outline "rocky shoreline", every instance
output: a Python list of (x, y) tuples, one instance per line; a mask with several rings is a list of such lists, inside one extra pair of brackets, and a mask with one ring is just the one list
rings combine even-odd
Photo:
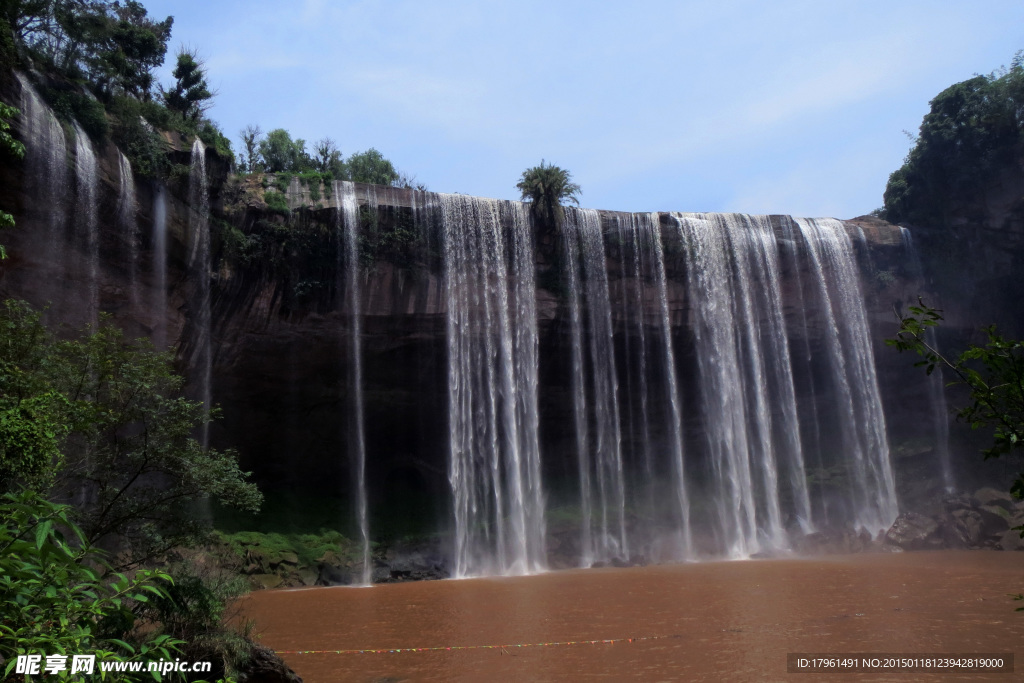
[[(926, 511), (903, 511), (888, 530), (873, 537), (868, 531), (844, 527), (821, 528), (812, 533), (795, 538), (791, 552), (757, 554), (754, 558), (795, 554), (805, 556), (875, 552), (962, 549), (1024, 551), (1024, 541), (1019, 528), (1024, 526), (1024, 500), (1016, 500), (1008, 493), (992, 488), (983, 488), (972, 493), (953, 493), (934, 500)], [(317, 553), (299, 552), (261, 541), (266, 537), (254, 534), (249, 538), (226, 540), (222, 536), (202, 549), (181, 552), (192, 560), (245, 577), (252, 590), (301, 587), (349, 585), (360, 582), (363, 562), (353, 543), (342, 539), (336, 548)], [(388, 541), (373, 544), (371, 583), (377, 584), (444, 579), (451, 576), (444, 551), (444, 537), (434, 537)], [(572, 530), (553, 528), (548, 541), (552, 551), (548, 561), (553, 569), (575, 568), (570, 558), (578, 556), (571, 544)], [(640, 566), (652, 563), (647, 557), (635, 553), (628, 559), (614, 558), (607, 562), (596, 562), (591, 566)]]

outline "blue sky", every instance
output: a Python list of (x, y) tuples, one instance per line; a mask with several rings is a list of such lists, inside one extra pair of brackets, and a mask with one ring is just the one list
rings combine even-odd
[[(777, 0), (773, 2), (620, 2), (417, 0), (329, 2), (142, 0), (153, 17), (175, 16), (170, 53), (183, 45), (197, 49), (206, 62), (210, 84), (218, 93), (210, 114), (239, 148), (238, 131), (248, 124), (284, 129), (310, 142), (329, 135), (345, 155), (374, 147), (431, 190), (514, 199), (521, 170), (545, 160), (570, 170), (583, 189), (582, 206), (627, 211), (732, 211), (850, 218), (880, 206), (886, 180), (911, 146), (903, 130), (916, 132), (929, 100), (948, 85), (1007, 64), (1024, 43), (1024, 3), (1018, 1), (840, 2)], [(161, 81), (170, 83), (169, 66), (163, 67)]]

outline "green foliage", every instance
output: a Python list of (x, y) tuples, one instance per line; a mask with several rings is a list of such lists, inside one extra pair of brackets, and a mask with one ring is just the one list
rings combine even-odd
[(516, 186), (521, 192), (521, 199), (530, 202), (530, 210), (537, 224), (547, 230), (556, 231), (564, 219), (563, 202), (570, 201), (578, 205), (578, 196), (581, 191), (580, 186), (571, 182), (571, 173), (554, 165), (546, 165), (543, 159), (540, 165), (525, 170)]
[(289, 187), (293, 176), (291, 173), (278, 173), (273, 176), (273, 181), (277, 189), (280, 193), (287, 193)]
[(20, 114), (19, 110), (0, 101), (0, 152), (14, 157), (19, 159), (23, 158), (25, 151), (24, 145), (14, 138), (11, 134), (9, 121)]
[(363, 152), (351, 154), (346, 163), (346, 167), (348, 174), (348, 179), (357, 182), (381, 185), (391, 185), (401, 177), (390, 161), (385, 158), (378, 150), (372, 148)]
[[(0, 101), (0, 159), (7, 157), (20, 161), (24, 156), (25, 150), (24, 145), (11, 135), (9, 121), (20, 114), (19, 110)], [(12, 215), (0, 209), (0, 229), (13, 227), (15, 223)], [(2, 245), (0, 245), (0, 260), (6, 258), (6, 253)]]
[(53, 484), (55, 471), (63, 464), (62, 448), (70, 430), (66, 422), (70, 404), (63, 395), (49, 387), (42, 376), (45, 370), (48, 338), (40, 322), (40, 314), (33, 311), (23, 302), (7, 302), (4, 310), (0, 311), (0, 419), (0, 491), (9, 490), (20, 483), (43, 491)]
[(56, 115), (63, 120), (68, 122), (77, 121), (83, 130), (94, 140), (98, 142), (106, 141), (109, 131), (109, 126), (104, 105), (94, 98), (78, 90), (69, 88), (43, 88), (41, 92), (42, 96), (47, 99)]
[(135, 611), (137, 619), (159, 625), (162, 633), (179, 642), (180, 658), (191, 661), (210, 661), (213, 665), (212, 675), (216, 678), (239, 673), (238, 669), (247, 662), (252, 645), (249, 635), (252, 623), (244, 621), (241, 632), (230, 624), (238, 616), (231, 608), (233, 601), (249, 591), (245, 580), (238, 575), (192, 562), (181, 562), (173, 565), (167, 570), (171, 580), (162, 586), (162, 594), (137, 607)]
[(104, 7), (92, 22), (90, 41), (94, 46), (87, 60), (99, 91), (105, 93), (123, 92), (138, 97), (148, 97), (153, 83), (152, 70), (163, 64), (173, 20), (170, 16), (161, 22), (156, 22), (149, 18), (142, 4), (133, 0), (128, 0), (123, 3), (115, 2)]
[(1009, 69), (986, 76), (977, 76), (947, 88), (932, 100), (930, 112), (924, 117), (915, 144), (902, 167), (891, 175), (884, 194), (886, 220), (943, 226), (948, 224), (951, 203), (962, 197), (976, 194), (990, 182), (997, 171), (1008, 166), (1020, 155), (1024, 139), (1024, 50), (1016, 54)]
[[(984, 346), (971, 345), (953, 360), (944, 356), (927, 342), (926, 331), (937, 326), (942, 319), (941, 311), (928, 306), (919, 300), (919, 305), (910, 307), (908, 316), (899, 316), (900, 326), (896, 336), (885, 342), (900, 351), (913, 351), (922, 357), (915, 365), (924, 368), (927, 374), (944, 369), (950, 371), (956, 379), (954, 384), (963, 384), (970, 392), (970, 403), (958, 411), (958, 417), (975, 428), (993, 428), (993, 445), (983, 450), (985, 459), (1000, 457), (1024, 447), (1024, 342), (1005, 338), (992, 326), (984, 329), (987, 340)], [(1024, 497), (1024, 472), (1012, 483), (1011, 491), (1018, 498)]]
[(25, 491), (17, 494), (7, 493), (0, 500), (0, 662), (4, 663), (5, 680), (9, 680), (19, 654), (94, 654), (104, 661), (123, 661), (132, 655), (173, 659), (182, 642), (166, 634), (152, 631), (134, 645), (110, 635), (109, 623), (135, 625), (133, 607), (153, 599), (164, 600), (169, 597), (162, 585), (170, 581), (170, 576), (158, 571), (138, 571), (130, 578), (122, 574), (100, 575), (107, 567), (101, 552), (89, 545), (84, 535), (72, 521), (70, 508), (48, 502), (37, 494)]
[(163, 93), (164, 100), (169, 109), (180, 114), (181, 118), (197, 121), (213, 96), (206, 82), (206, 74), (202, 63), (197, 57), (197, 52), (183, 49), (177, 54), (177, 63), (172, 75), (176, 80), (174, 87), (170, 90)]
[(309, 156), (305, 150), (305, 141), (301, 139), (292, 140), (289, 133), (283, 129), (276, 129), (269, 132), (264, 139), (259, 141), (258, 145), (259, 155), (262, 160), (264, 170), (269, 173), (288, 172), (299, 172), (312, 170), (312, 163)]
[(130, 161), (136, 177), (153, 178), (166, 178), (170, 172), (170, 162), (167, 155), (168, 147), (164, 139), (155, 130), (173, 128), (169, 123), (171, 113), (156, 102), (143, 102), (129, 97), (119, 96), (113, 98), (107, 109), (112, 116), (111, 138), (114, 143)]
[(268, 207), (271, 211), (285, 215), (289, 213), (289, 209), (286, 195), (280, 192), (272, 191), (267, 190), (264, 195), (264, 199)]
[(12, 0), (2, 4), (2, 11), (17, 40), (32, 57), (72, 80), (83, 80), (89, 83), (96, 94), (104, 99), (121, 93), (148, 100), (153, 82), (152, 70), (163, 63), (173, 21), (171, 17), (159, 21), (151, 20), (142, 4), (133, 0), (122, 2), (95, 0), (87, 2), (57, 2), (45, 0)]
[[(202, 404), (181, 397), (183, 379), (172, 371), (172, 356), (154, 351), (147, 340), (126, 341), (118, 328), (105, 323), (98, 328), (85, 330), (79, 338), (55, 340), (42, 326), (38, 315), (22, 303), (8, 302), (0, 311), (0, 394), (8, 421), (3, 427), (19, 438), (17, 450), (5, 454), (0, 488), (10, 489), (20, 481), (39, 481), (38, 465), (50, 459), (56, 470), (52, 493), (84, 499), (77, 512), (79, 523), (89, 542), (112, 537), (132, 552), (132, 562), (140, 562), (171, 547), (195, 543), (208, 531), (195, 512), (196, 502), (206, 495), (230, 506), (252, 510), (259, 508), (261, 494), (239, 469), (235, 452), (204, 449), (190, 434), (207, 419)], [(22, 428), (26, 421), (38, 421), (36, 430)]]
[(344, 161), (342, 160), (341, 153), (337, 148), (336, 144), (330, 137), (325, 137), (315, 143), (314, 147), (313, 164), (315, 169), (322, 174), (329, 174), (340, 179), (347, 178), (347, 172)]
[(358, 238), (359, 260), (362, 265), (368, 267), (378, 260), (384, 260), (404, 268), (412, 268), (416, 263), (417, 258), (423, 254), (425, 243), (422, 233), (417, 229), (411, 212), (397, 211), (392, 213), (380, 208), (375, 212), (361, 206), (359, 215), (361, 227)]
[(254, 173), (263, 170), (263, 165), (262, 160), (259, 154), (259, 142), (262, 135), (262, 131), (258, 125), (249, 125), (240, 131), (239, 135), (243, 144), (243, 151), (239, 160), (239, 170), (243, 173)]
[(316, 533), (291, 533), (287, 534), (246, 531), (227, 534), (217, 532), (216, 539), (227, 545), (230, 551), (239, 559), (243, 559), (249, 550), (253, 550), (272, 558), (278, 558), (287, 553), (294, 553), (298, 559), (298, 566), (316, 567), (321, 557), (328, 552), (338, 552), (345, 547), (350, 550), (353, 559), (361, 555), (361, 548), (358, 543), (350, 541), (336, 530), (321, 529)]
[(203, 120), (197, 132), (198, 137), (209, 147), (213, 148), (219, 156), (232, 162), (235, 158), (232, 150), (230, 141), (223, 133), (217, 125), (211, 121), (207, 120)]

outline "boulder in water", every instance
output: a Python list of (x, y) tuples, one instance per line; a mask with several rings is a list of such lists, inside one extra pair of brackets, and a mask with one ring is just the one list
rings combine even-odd
[(238, 678), (239, 683), (303, 683), (301, 678), (270, 648), (256, 644), (251, 645), (250, 656)]
[(1003, 534), (998, 545), (1004, 550), (1011, 551), (1017, 551), (1024, 550), (1024, 538), (1021, 537), (1021, 533), (1019, 530), (1011, 529)]
[(1003, 491), (990, 487), (986, 487), (975, 492), (974, 496), (982, 506), (999, 506), (1009, 510), (1013, 510), (1015, 501), (1009, 492)]
[(942, 540), (939, 534), (939, 525), (934, 519), (915, 512), (906, 512), (901, 514), (886, 533), (886, 541), (891, 544), (907, 550), (936, 549), (942, 547)]

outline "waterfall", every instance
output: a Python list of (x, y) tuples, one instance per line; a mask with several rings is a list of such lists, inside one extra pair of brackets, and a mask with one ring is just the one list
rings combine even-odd
[(95, 326), (98, 322), (100, 306), (99, 279), (100, 254), (99, 250), (98, 197), (99, 166), (91, 142), (76, 122), (73, 127), (75, 134), (75, 159), (76, 199), (79, 209), (75, 223), (76, 231), (84, 232), (84, 254), (87, 283), (89, 320)]
[(842, 442), (835, 450), (842, 456), (839, 464), (849, 471), (848, 511), (860, 526), (874, 532), (887, 528), (895, 520), (898, 510), (884, 418), (863, 300), (850, 240), (842, 224), (834, 219), (795, 219), (807, 246), (807, 251), (817, 286), (823, 316), (827, 351), (837, 404)]
[[(564, 229), (568, 267), (573, 347), (573, 385), (583, 531), (581, 539), (582, 564), (589, 566), (594, 560), (607, 561), (615, 557), (629, 558), (625, 520), (625, 487), (621, 447), (620, 419), (610, 303), (604, 246), (599, 214), (593, 210), (567, 209)], [(581, 311), (585, 306), (589, 363), (583, 363)], [(588, 409), (594, 412), (593, 423), (588, 425)], [(596, 483), (596, 491), (591, 483), (592, 477)]]
[(136, 216), (137, 206), (135, 184), (130, 162), (124, 154), (118, 151), (119, 174), (118, 215), (118, 220), (128, 252), (127, 256), (129, 273), (130, 295), (133, 302), (137, 303), (138, 299), (137, 284), (138, 236), (138, 229)]
[(164, 183), (158, 183), (155, 188), (153, 198), (152, 251), (153, 291), (153, 299), (150, 304), (153, 315), (153, 341), (156, 348), (161, 351), (167, 348), (166, 308), (167, 304), (167, 252), (166, 248), (167, 230), (167, 191)]
[[(799, 325), (797, 329), (797, 338), (801, 341), (796, 349), (800, 352), (791, 354), (794, 361), (790, 366), (790, 376), (798, 363), (806, 378), (802, 384), (809, 398), (808, 403), (810, 419), (803, 422), (807, 429), (796, 432), (798, 438), (802, 431), (806, 431), (810, 437), (810, 442), (805, 451), (814, 455), (815, 460), (814, 464), (819, 472), (824, 470), (821, 445), (822, 441), (818, 407), (817, 391), (814, 380), (812, 363), (813, 357), (809, 329), (803, 275), (798, 244), (802, 239), (793, 220), (785, 216), (781, 222), (782, 238), (780, 246), (784, 246), (784, 264), (791, 270), (794, 283), (795, 297), (795, 306), (799, 314)], [(827, 507), (823, 505), (814, 514), (827, 525), (829, 521)]]
[(209, 444), (209, 426), (208, 417), (211, 406), (212, 392), (211, 290), (209, 215), (209, 196), (205, 157), (205, 146), (197, 136), (192, 146), (189, 185), (189, 244), (188, 271), (195, 284), (193, 299), (194, 346), (192, 353), (192, 362), (198, 387), (199, 400), (203, 402), (204, 420), (200, 433), (201, 444), (205, 449)]
[(372, 572), (368, 521), (366, 484), (365, 480), (366, 456), (363, 398), (360, 295), (359, 282), (359, 260), (357, 236), (359, 214), (353, 183), (346, 181), (334, 181), (333, 193), (339, 206), (339, 244), (344, 243), (344, 256), (339, 271), (346, 273), (346, 300), (348, 305), (350, 325), (349, 369), (350, 387), (349, 395), (353, 398), (350, 413), (350, 443), (349, 452), (354, 464), (356, 487), (356, 513), (358, 521), (362, 548), (361, 585), (372, 584)]
[[(627, 361), (635, 355), (635, 369), (629, 374), (636, 377), (634, 392), (640, 393), (639, 425), (633, 426), (634, 438), (640, 438), (643, 453), (640, 481), (634, 494), (642, 497), (641, 503), (650, 519), (674, 530), (669, 548), (648, 548), (654, 559), (683, 560), (693, 557), (693, 548), (688, 487), (685, 474), (682, 406), (676, 373), (676, 361), (672, 333), (664, 250), (657, 214), (631, 214), (627, 220), (617, 219), (617, 235), (622, 248), (623, 269), (622, 286), (625, 293), (621, 302), (623, 317), (629, 327), (634, 327), (638, 344), (634, 351), (627, 345)], [(648, 302), (648, 283), (653, 283), (656, 295), (654, 305)], [(648, 336), (649, 316), (654, 318), (654, 334)], [(659, 434), (660, 449), (652, 443), (655, 433)], [(646, 314), (652, 306), (653, 316)]]
[(541, 487), (537, 400), (538, 347), (533, 244), (526, 209), (522, 204), (454, 195), (437, 195), (442, 217), (447, 310), (450, 450), (449, 473), (454, 505), (454, 576), (461, 577), (485, 573), (522, 574), (544, 569), (545, 534), (543, 493)]
[[(64, 131), (60, 123), (23, 74), (14, 72), (21, 87), (21, 115), (24, 119), (26, 177), (37, 192), (37, 201), (27, 207), (30, 212), (38, 211), (38, 221), (46, 226), (46, 253), (49, 257), (47, 277), (43, 278), (43, 293), (55, 308), (63, 301), (63, 285), (66, 281), (67, 265), (65, 261), (65, 230), (68, 187), (67, 152)], [(60, 311), (52, 311), (59, 319)]]
[[(928, 375), (928, 398), (932, 416), (932, 420), (935, 437), (935, 451), (943, 476), (943, 483), (946, 489), (951, 492), (956, 489), (950, 457), (949, 440), (950, 436), (949, 419), (949, 410), (946, 400), (941, 368), (937, 366), (936, 371)], [(914, 243), (911, 232), (906, 227), (900, 227), (902, 241), (911, 265), (912, 274), (923, 282), (924, 274), (919, 253)], [(926, 327), (924, 334), (926, 343), (933, 349), (938, 350), (938, 341), (934, 327)]]
[(671, 467), (674, 496), (679, 512), (678, 528), (681, 540), (680, 559), (689, 558), (693, 552), (692, 534), (690, 524), (690, 506), (684, 469), (683, 432), (680, 397), (677, 382), (667, 294), (667, 282), (662, 241), (658, 223), (649, 215), (638, 221), (638, 228), (649, 236), (654, 249), (654, 258), (658, 295), (660, 329), (662, 340), (664, 373), (667, 379), (666, 386), (670, 440)]

